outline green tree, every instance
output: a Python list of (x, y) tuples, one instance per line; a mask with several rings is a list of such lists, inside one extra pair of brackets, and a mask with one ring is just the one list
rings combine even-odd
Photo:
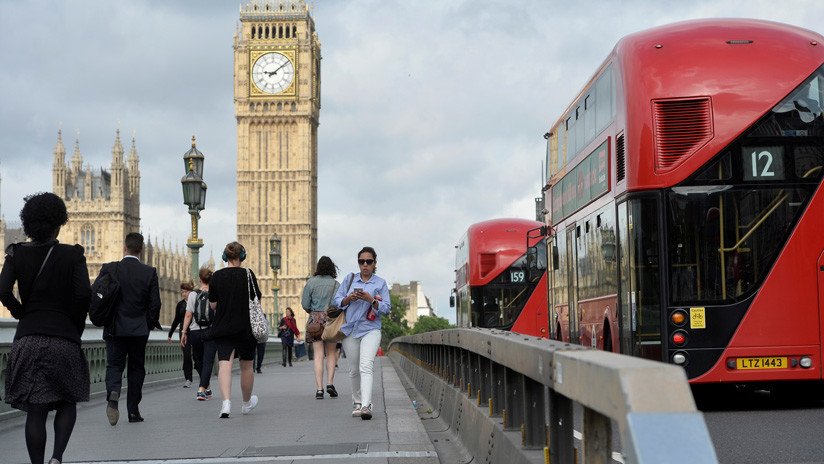
[(437, 316), (420, 316), (415, 324), (411, 329), (410, 334), (416, 334), (433, 331), (448, 329), (453, 327), (447, 319)]
[(391, 310), (389, 315), (382, 318), (382, 333), (381, 346), (385, 352), (393, 338), (409, 334), (409, 328), (405, 316), (408, 308), (408, 304), (395, 295), (391, 295)]

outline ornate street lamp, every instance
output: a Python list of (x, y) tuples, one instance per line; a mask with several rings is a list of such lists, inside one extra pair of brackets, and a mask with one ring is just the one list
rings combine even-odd
[(192, 231), (191, 236), (187, 242), (187, 247), (191, 249), (192, 259), (191, 268), (192, 272), (193, 282), (198, 282), (199, 266), (199, 250), (203, 245), (203, 241), (198, 238), (198, 220), (200, 217), (200, 211), (205, 210), (205, 202), (207, 186), (202, 177), (203, 172), (204, 158), (203, 154), (196, 149), (194, 136), (192, 136), (192, 147), (184, 156), (184, 161), (186, 168), (186, 173), (181, 180), (184, 202), (189, 208), (189, 213), (191, 216)]
[(272, 235), (269, 239), (269, 263), (274, 275), (273, 284), (274, 310), (272, 316), (269, 320), (273, 331), (277, 323), (275, 318), (279, 315), (278, 308), (278, 287), (277, 276), (278, 272), (281, 268), (281, 239), (276, 235)]

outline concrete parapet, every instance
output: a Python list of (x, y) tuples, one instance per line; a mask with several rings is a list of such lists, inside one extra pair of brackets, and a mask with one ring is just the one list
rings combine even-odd
[[(618, 452), (630, 463), (715, 463), (717, 459), (702, 415), (697, 411), (683, 370), (671, 365), (508, 332), (480, 329), (452, 329), (398, 338), (390, 346), (390, 356), (437, 412), (440, 420), (454, 432), (476, 459), (486, 462), (543, 462), (544, 451), (553, 462), (611, 462), (613, 453)], [(573, 423), (583, 423), (582, 446), (575, 447)], [(613, 424), (619, 429), (620, 445), (613, 442)]]

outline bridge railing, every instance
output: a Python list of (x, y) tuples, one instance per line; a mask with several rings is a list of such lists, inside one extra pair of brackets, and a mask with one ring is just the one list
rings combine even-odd
[[(172, 343), (168, 343), (168, 328), (152, 331), (146, 349), (145, 363), (146, 375), (145, 384), (170, 381), (182, 378), (182, 353), (177, 336), (172, 339)], [(87, 323), (82, 339), (82, 348), (89, 366), (92, 397), (105, 395), (106, 345), (102, 337), (102, 329)], [(17, 321), (3, 318), (0, 322), (0, 397), (5, 400), (5, 390), (6, 368)], [(281, 361), (281, 344), (278, 338), (273, 337), (268, 341), (264, 360), (267, 364)], [(3, 401), (0, 401), (0, 421), (21, 414)], [(216, 366), (213, 370), (213, 375), (218, 375)], [(126, 377), (126, 368), (122, 376)], [(125, 380), (122, 387), (126, 387)]]
[[(450, 329), (394, 339), (390, 346), (390, 356), (415, 383), (423, 382), (431, 375), (437, 376), (448, 388), (461, 393), (457, 401), (474, 405), (491, 423), (502, 424), (504, 431), (521, 431), (520, 451), (543, 449), (546, 462), (561, 463), (612, 463), (612, 423), (617, 425), (625, 462), (638, 463), (716, 463), (717, 458), (702, 414), (697, 411), (684, 371), (676, 366), (508, 332), (480, 329)], [(466, 426), (471, 420), (466, 407), (461, 406), (457, 415), (462, 440), (476, 457), (503, 452), (491, 449), (494, 440), (478, 437), (478, 426)], [(582, 458), (574, 446), (574, 404), (583, 407)], [(444, 391), (440, 390), (438, 398), (429, 398), (431, 404), (443, 406)], [(431, 384), (415, 385), (424, 394), (434, 392)], [(511, 463), (522, 462), (510, 454), (497, 457)]]

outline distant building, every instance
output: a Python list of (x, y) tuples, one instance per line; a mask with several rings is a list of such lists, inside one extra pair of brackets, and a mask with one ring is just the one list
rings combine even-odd
[(414, 326), (420, 316), (430, 316), (434, 315), (434, 311), (431, 305), (428, 297), (424, 294), (422, 286), (419, 281), (411, 281), (408, 285), (404, 285), (396, 283), (392, 284), (391, 294), (398, 297), (407, 304), (407, 312), (405, 318), (410, 327)]
[[(99, 168), (84, 167), (78, 139), (76, 141), (70, 164), (66, 164), (66, 152), (62, 138), (62, 131), (58, 131), (57, 142), (54, 149), (53, 178), (53, 192), (65, 200), (70, 220), (61, 229), (58, 239), (61, 243), (70, 244), (80, 243), (84, 248), (89, 274), (92, 281), (97, 277), (103, 264), (123, 259), (123, 243), (126, 233), (140, 231), (140, 183), (139, 160), (134, 138), (126, 159), (118, 130), (115, 137), (110, 170)], [(158, 244), (147, 237), (141, 261), (157, 269), (162, 303), (160, 322), (168, 326), (173, 320), (175, 306), (179, 299), (179, 285), (184, 280), (190, 280), (190, 259), (184, 249), (178, 250), (164, 242)], [(27, 240), (21, 228), (11, 228), (0, 219), (0, 238), (3, 249), (10, 244)], [(8, 310), (0, 305), (0, 317), (10, 317)], [(5, 255), (0, 258), (1, 266)]]

